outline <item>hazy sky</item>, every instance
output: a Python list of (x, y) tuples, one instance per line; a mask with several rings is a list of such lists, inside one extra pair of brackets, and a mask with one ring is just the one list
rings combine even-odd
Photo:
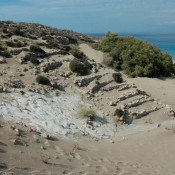
[(139, 32), (144, 33), (148, 32), (161, 33), (175, 33), (175, 0), (0, 0), (0, 20), (8, 20), (28, 22), (33, 22), (40, 23), (59, 28), (69, 29), (84, 33), (102, 33), (110, 31), (112, 32), (127, 33)]

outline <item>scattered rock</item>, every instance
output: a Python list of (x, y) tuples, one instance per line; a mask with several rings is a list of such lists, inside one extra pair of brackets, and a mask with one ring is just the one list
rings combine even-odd
[(59, 68), (61, 65), (62, 67), (62, 62), (49, 62), (47, 63), (43, 63), (40, 65), (41, 71), (45, 73), (51, 71), (49, 70), (53, 70)]
[(13, 79), (8, 80), (8, 82), (6, 83), (9, 87), (16, 88), (24, 88), (25, 87), (22, 81), (23, 80), (15, 79), (11, 80)]

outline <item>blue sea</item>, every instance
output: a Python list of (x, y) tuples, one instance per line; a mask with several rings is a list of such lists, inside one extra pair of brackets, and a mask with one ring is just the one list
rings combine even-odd
[[(139, 39), (146, 41), (160, 48), (163, 52), (167, 52), (171, 55), (174, 60), (175, 60), (175, 34), (118, 34), (121, 36), (132, 36)], [(98, 37), (102, 37), (105, 35), (103, 34), (90, 34), (89, 35)]]

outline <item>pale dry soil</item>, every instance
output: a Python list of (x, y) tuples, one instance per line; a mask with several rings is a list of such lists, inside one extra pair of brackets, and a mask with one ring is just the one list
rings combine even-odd
[[(37, 175), (59, 175), (63, 174), (72, 175), (92, 175), (96, 174), (111, 175), (175, 175), (174, 159), (175, 151), (174, 147), (175, 143), (175, 127), (167, 114), (164, 109), (153, 113), (147, 117), (133, 122), (137, 123), (147, 123), (152, 124), (157, 127), (148, 128), (142, 132), (138, 132), (131, 134), (132, 129), (123, 134), (107, 139), (93, 139), (83, 135), (78, 131), (74, 135), (80, 138), (76, 139), (69, 139), (62, 136), (57, 134), (53, 140), (49, 140), (43, 137), (42, 133), (36, 130), (35, 125), (31, 125), (27, 120), (28, 112), (24, 113), (23, 109), (18, 108), (17, 112), (15, 107), (19, 105), (25, 107), (24, 101), (20, 101), (19, 96), (12, 92), (8, 97), (8, 94), (0, 96), (0, 102), (3, 103), (14, 105), (13, 111), (8, 108), (1, 108), (4, 116), (0, 116), (0, 174), (5, 175), (9, 174), (22, 175), (26, 175), (30, 174)], [(154, 98), (163, 103), (175, 108), (174, 97), (174, 90), (175, 80), (171, 79), (160, 80), (160, 79), (141, 78), (131, 79), (123, 75), (127, 82), (133, 82), (147, 92)], [(67, 117), (76, 115), (73, 110), (77, 105), (74, 100), (71, 102), (72, 96), (66, 96), (65, 101), (67, 105), (65, 109), (63, 104), (61, 106), (58, 98), (57, 101), (50, 101), (51, 103), (58, 104), (57, 108), (65, 117), (58, 122), (54, 117), (54, 110), (48, 106), (45, 111), (41, 111), (42, 106), (38, 107), (39, 102), (28, 106), (32, 115), (30, 119), (34, 120), (34, 118), (43, 120), (37, 120), (37, 126), (40, 125), (50, 128), (52, 126), (44, 122), (43, 116), (47, 116), (47, 108), (52, 110), (51, 117), (56, 124), (63, 121)], [(34, 83), (35, 87), (40, 87), (35, 81), (33, 69), (29, 69), (26, 73), (22, 70), (29, 65), (23, 65), (19, 67), (18, 59), (15, 57), (7, 60), (7, 64), (1, 66), (2, 69), (8, 73), (0, 77), (0, 84), (6, 78), (20, 78), (26, 86)], [(115, 110), (107, 104), (111, 100), (115, 100), (116, 96), (123, 93), (122, 91), (117, 94), (113, 91), (100, 96), (102, 92), (95, 94), (98, 101), (89, 101), (84, 95), (84, 103), (96, 107), (100, 111)], [(67, 82), (69, 86), (65, 90), (75, 95), (81, 92), (85, 91), (89, 88), (72, 89), (74, 77), (74, 75), (69, 79), (58, 76), (58, 72), (49, 72), (47, 75), (54, 78), (57, 74), (59, 83)], [(103, 55), (100, 51), (96, 51), (86, 44), (82, 44), (80, 48), (88, 57), (98, 63), (102, 63)], [(72, 59), (72, 56), (52, 56), (56, 60)], [(110, 69), (100, 68), (99, 74), (114, 72)], [(68, 62), (64, 62), (61, 71), (68, 71)], [(112, 77), (107, 75), (103, 76), (101, 81), (106, 81)], [(61, 129), (54, 126), (55, 132)], [(19, 98), (14, 100), (13, 96)], [(142, 106), (151, 107), (145, 104)], [(22, 72), (24, 76), (19, 76)], [(48, 105), (42, 101), (43, 105)], [(15, 121), (12, 120), (15, 115)], [(125, 92), (134, 90), (130, 89)], [(10, 101), (3, 101), (8, 99)], [(167, 122), (169, 124), (163, 124)]]
[[(174, 160), (175, 148), (174, 150), (175, 136), (175, 131), (174, 127), (161, 127), (157, 129), (123, 137), (119, 137), (113, 138), (113, 144), (108, 140), (103, 140), (95, 141), (91, 139), (83, 138), (76, 141), (67, 140), (60, 137), (53, 141), (45, 139), (35, 132), (29, 132), (27, 127), (17, 124), (16, 128), (20, 129), (21, 133), (20, 139), (26, 143), (26, 146), (13, 144), (13, 140), (16, 136), (15, 131), (11, 128), (12, 124), (1, 121), (0, 134), (0, 174), (9, 174), (26, 175), (30, 174), (41, 175), (46, 175), (50, 174), (54, 175), (69, 174), (75, 175), (80, 174), (101, 174), (106, 175), (108, 174), (119, 175), (172, 175), (175, 173)], [(43, 160), (48, 159), (48, 164), (43, 163)]]

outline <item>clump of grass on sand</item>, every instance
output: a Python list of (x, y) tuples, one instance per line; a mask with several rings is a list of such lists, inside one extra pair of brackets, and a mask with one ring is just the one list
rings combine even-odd
[(79, 115), (85, 118), (90, 118), (88, 119), (94, 120), (96, 116), (96, 113), (93, 109), (89, 108), (83, 107), (79, 109)]

